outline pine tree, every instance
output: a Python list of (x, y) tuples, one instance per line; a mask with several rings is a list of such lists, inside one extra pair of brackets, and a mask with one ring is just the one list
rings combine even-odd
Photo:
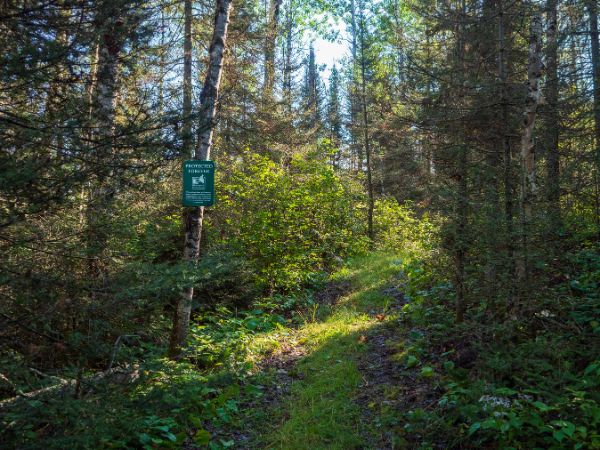
[(311, 42), (309, 49), (309, 53), (306, 62), (303, 94), (304, 98), (304, 105), (306, 117), (306, 127), (310, 129), (318, 129), (321, 124), (321, 98), (320, 79), (316, 62), (314, 47)]
[(343, 136), (340, 95), (340, 74), (335, 64), (331, 71), (329, 82), (329, 98), (327, 119), (329, 135), (332, 144), (336, 151), (334, 155), (332, 155), (332, 166), (339, 168)]

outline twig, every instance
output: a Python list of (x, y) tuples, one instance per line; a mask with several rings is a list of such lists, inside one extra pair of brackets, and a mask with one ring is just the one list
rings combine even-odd
[(112, 367), (117, 354), (120, 347), (121, 339), (124, 338), (135, 337), (139, 337), (139, 335), (120, 335), (116, 340), (113, 349), (111, 356), (111, 357), (107, 370), (110, 370)]

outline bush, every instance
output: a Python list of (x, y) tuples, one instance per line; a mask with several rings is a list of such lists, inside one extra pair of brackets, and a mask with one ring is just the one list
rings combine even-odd
[(325, 161), (308, 161), (299, 156), (294, 157), (287, 168), (281, 167), (265, 157), (251, 155), (245, 163), (235, 165), (230, 176), (222, 180), (219, 195), (219, 204), (214, 221), (222, 236), (226, 236), (228, 245), (237, 255), (246, 257), (256, 272), (256, 284), (258, 288), (269, 292), (280, 291), (294, 291), (310, 284), (316, 273), (326, 270), (348, 256), (363, 251), (366, 247), (365, 232), (364, 199), (359, 186), (340, 178)]
[(374, 216), (374, 229), (377, 245), (380, 249), (395, 251), (414, 256), (422, 257), (437, 247), (437, 225), (429, 216), (416, 217), (409, 202), (404, 205), (398, 204), (397, 200), (391, 197), (385, 197), (375, 201)]

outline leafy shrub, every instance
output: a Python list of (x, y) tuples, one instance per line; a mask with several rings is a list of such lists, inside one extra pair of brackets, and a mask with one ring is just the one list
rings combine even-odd
[(261, 310), (247, 311), (235, 314), (223, 306), (205, 316), (202, 322), (194, 324), (191, 329), (187, 356), (198, 366), (213, 370), (225, 367), (234, 371), (244, 366), (247, 349), (247, 343), (253, 334), (270, 331), (282, 327), (287, 321), (280, 315), (267, 313)]
[(342, 179), (323, 161), (309, 161), (296, 154), (285, 169), (264, 156), (250, 155), (243, 165), (239, 163), (227, 179), (222, 180), (214, 226), (219, 227), (228, 244), (236, 253), (247, 258), (256, 272), (256, 283), (259, 288), (270, 292), (281, 291), (293, 291), (310, 284), (315, 275), (338, 263), (347, 256), (362, 251), (366, 248), (364, 210), (359, 206), (364, 205), (364, 197), (357, 185)]
[(423, 257), (437, 247), (437, 226), (428, 216), (416, 217), (409, 204), (402, 205), (398, 204), (397, 200), (391, 197), (385, 197), (375, 201), (374, 218), (374, 229), (377, 245), (380, 249), (400, 252), (404, 254)]

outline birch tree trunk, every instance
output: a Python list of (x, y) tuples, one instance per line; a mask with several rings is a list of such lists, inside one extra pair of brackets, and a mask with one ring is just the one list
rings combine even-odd
[(548, 209), (550, 217), (550, 234), (555, 235), (561, 223), (560, 200), (560, 185), (559, 181), (560, 173), (559, 134), (558, 97), (559, 92), (558, 81), (558, 52), (557, 29), (557, 0), (547, 0), (547, 34), (546, 67), (547, 73), (546, 94), (547, 104), (546, 127), (546, 150), (547, 156), (546, 160), (547, 192)]
[(193, 157), (192, 115), (192, 59), (193, 55), (192, 40), (192, 0), (185, 0), (184, 9), (184, 38), (183, 93), (183, 119), (182, 132), (183, 152), (186, 158), (189, 156)]
[[(200, 122), (198, 128), (198, 140), (193, 159), (202, 160), (209, 160), (212, 143), (220, 84), (223, 70), (223, 65), (228, 28), (232, 7), (232, 0), (217, 0), (213, 34), (209, 50), (209, 64), (201, 95), (199, 112)], [(182, 293), (177, 303), (173, 324), (169, 349), (170, 358), (178, 358), (186, 341), (190, 320), (194, 290), (193, 286), (189, 286)], [(196, 265), (199, 259), (202, 228), (204, 213), (203, 206), (186, 211), (185, 220), (185, 241), (183, 259), (191, 264)]]
[(107, 282), (107, 257), (106, 251), (108, 238), (107, 220), (110, 216), (110, 210), (115, 192), (114, 184), (112, 180), (113, 172), (111, 168), (114, 164), (114, 151), (113, 147), (115, 114), (118, 85), (118, 74), (119, 60), (125, 40), (125, 20), (122, 16), (122, 11), (109, 1), (101, 4), (98, 19), (100, 39), (98, 45), (95, 82), (90, 93), (92, 98), (91, 107), (91, 144), (92, 148), (89, 160), (97, 176), (90, 190), (87, 208), (87, 228), (89, 271), (92, 278), (101, 280), (103, 287)]
[(521, 198), (520, 196), (522, 254), (518, 261), (517, 268), (517, 278), (522, 282), (526, 281), (529, 273), (528, 260), (528, 234), (532, 217), (532, 201), (537, 190), (536, 181), (534, 144), (533, 133), (537, 112), (541, 97), (540, 82), (542, 75), (542, 23), (541, 16), (537, 14), (532, 17), (529, 41), (528, 77), (524, 116), (524, 128), (521, 140)]
[(267, 26), (267, 30), (265, 46), (264, 88), (263, 91), (265, 98), (270, 99), (273, 94), (273, 90), (275, 79), (275, 53), (278, 30), (279, 16), (281, 5), (283, 0), (270, 0), (269, 14)]

